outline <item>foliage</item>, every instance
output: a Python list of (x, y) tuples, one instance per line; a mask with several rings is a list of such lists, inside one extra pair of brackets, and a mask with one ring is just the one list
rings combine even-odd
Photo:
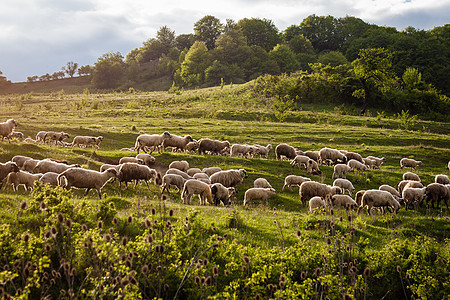
[(101, 56), (95, 64), (94, 69), (92, 80), (94, 87), (102, 89), (106, 89), (115, 88), (119, 86), (122, 82), (124, 72), (124, 68), (123, 57), (119, 52), (113, 53), (112, 51)]
[(296, 71), (299, 67), (299, 65), (296, 59), (294, 52), (286, 45), (282, 44), (279, 44), (273, 48), (274, 49), (269, 52), (270, 57), (275, 60), (280, 68), (281, 73), (291, 73)]
[(236, 28), (242, 31), (247, 40), (247, 44), (250, 46), (256, 45), (261, 47), (267, 51), (272, 50), (279, 42), (278, 30), (271, 20), (266, 19), (252, 18), (245, 18), (238, 21), (236, 25)]
[(204, 42), (196, 41), (186, 54), (184, 61), (181, 64), (181, 77), (186, 84), (190, 86), (194, 86), (203, 83), (206, 70), (210, 64), (210, 55)]
[(209, 15), (202, 18), (194, 24), (194, 33), (197, 41), (201, 41), (205, 44), (208, 49), (213, 49), (215, 46), (215, 41), (223, 31), (223, 25), (220, 20), (213, 16)]

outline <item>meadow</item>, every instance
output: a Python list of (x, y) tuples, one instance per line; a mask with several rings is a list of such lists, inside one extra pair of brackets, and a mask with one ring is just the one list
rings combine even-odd
[[(277, 161), (272, 149), (267, 160), (168, 152), (154, 153), (158, 167), (164, 169), (172, 160), (187, 160), (191, 167), (219, 166), (223, 169), (245, 168), (249, 175), (238, 188), (237, 195), (231, 206), (199, 205), (197, 198), (192, 205), (181, 204), (180, 195), (173, 192), (161, 195), (160, 188), (153, 184), (119, 189), (117, 183), (108, 183), (103, 190), (104, 196), (100, 201), (94, 191), (82, 198), (84, 191), (55, 189), (37, 185), (31, 194), (20, 188), (16, 194), (10, 187), (0, 192), (1, 249), (0, 282), (2, 297), (64, 299), (118, 298), (207, 299), (272, 299), (444, 299), (450, 294), (449, 249), (450, 217), (443, 202), (438, 209), (430, 209), (423, 205), (418, 211), (401, 209), (397, 215), (390, 213), (368, 216), (366, 209), (359, 215), (346, 209), (310, 214), (301, 204), (297, 189), (281, 191), (285, 176), (291, 174), (306, 176), (316, 181), (332, 184), (332, 166), (320, 166), (322, 175), (308, 175), (305, 170), (290, 166), (289, 161)], [(72, 137), (79, 135), (104, 136), (100, 150), (84, 149), (3, 141), (0, 146), (0, 162), (4, 163), (17, 154), (40, 159), (50, 157), (98, 170), (102, 163), (117, 163), (122, 156), (134, 156), (135, 152), (119, 150), (133, 146), (138, 134), (168, 132), (179, 135), (189, 134), (196, 139), (207, 137), (237, 143), (272, 145), (287, 143), (303, 150), (318, 150), (324, 146), (387, 158), (381, 169), (347, 176), (357, 190), (377, 188), (382, 184), (396, 185), (402, 178), (399, 161), (404, 156), (424, 162), (416, 171), (425, 185), (433, 182), (436, 174), (450, 174), (447, 165), (450, 158), (450, 123), (416, 120), (380, 111), (370, 111), (364, 116), (356, 116), (356, 108), (327, 104), (303, 105), (289, 111), (284, 122), (279, 122), (271, 107), (272, 100), (255, 96), (250, 83), (175, 93), (134, 91), (103, 94), (54, 92), (4, 95), (0, 97), (0, 117), (2, 121), (13, 118), (20, 123), (16, 130), (33, 139), (39, 130), (65, 131)], [(242, 207), (244, 193), (258, 176), (266, 178), (277, 191), (276, 197), (270, 199), (268, 208), (264, 203), (253, 203), (248, 207)]]

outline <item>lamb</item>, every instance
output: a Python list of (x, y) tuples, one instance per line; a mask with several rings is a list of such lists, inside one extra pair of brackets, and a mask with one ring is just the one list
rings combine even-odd
[(389, 185), (384, 184), (379, 187), (379, 190), (382, 190), (390, 192), (392, 195), (398, 198), (401, 198), (401, 194), (393, 187)]
[(144, 165), (144, 161), (141, 159), (139, 159), (135, 157), (123, 157), (119, 159), (119, 164), (130, 163), (134, 163), (142, 165)]
[(351, 167), (346, 164), (336, 164), (334, 167), (334, 171), (331, 179), (338, 178), (341, 176), (343, 177), (341, 178), (346, 178), (346, 174), (354, 169), (351, 168)]
[(210, 176), (211, 183), (220, 183), (224, 185), (226, 187), (235, 187), (235, 186), (243, 181), (243, 179), (248, 177), (247, 173), (245, 169), (241, 169), (237, 170), (230, 170), (222, 171), (215, 173)]
[(55, 142), (55, 146), (59, 143), (57, 142), (61, 142), (65, 139), (70, 137), (68, 133), (62, 132), (49, 131), (45, 133), (43, 140), (44, 142), (48, 139), (51, 141), (49, 142), (53, 141)]
[(59, 174), (54, 172), (47, 172), (40, 177), (39, 182), (43, 183), (44, 184), (49, 184), (49, 185), (54, 187), (58, 186), (58, 182), (57, 178)]
[[(190, 176), (192, 176), (197, 173), (202, 173), (202, 170), (198, 168), (190, 168), (185, 172)], [(209, 178), (209, 175), (208, 176)]]
[[(361, 203), (358, 209), (358, 215), (362, 209), (367, 206), (369, 216), (372, 207), (391, 207), (396, 214), (401, 206), (391, 193), (381, 190), (376, 190), (367, 190), (363, 195)], [(384, 209), (383, 212), (384, 215)]]
[(15, 192), (17, 192), (19, 184), (20, 185), (24, 185), (25, 191), (28, 191), (28, 189), (32, 190), (35, 181), (39, 181), (43, 174), (39, 173), (40, 174), (32, 174), (24, 171), (20, 171), (18, 172), (12, 172), (8, 174), (6, 183), (4, 188), (6, 191), (6, 188), (10, 185), (12, 185)]
[(347, 209), (355, 209), (357, 208), (357, 204), (350, 196), (346, 195), (342, 195), (338, 194), (339, 195), (333, 195), (331, 198), (331, 200), (333, 207), (338, 207), (336, 208), (344, 207)]
[(359, 153), (353, 152), (348, 152), (344, 154), (346, 156), (347, 160), (348, 161), (352, 159), (354, 159), (362, 163), (364, 163), (363, 158)]
[(307, 156), (303, 155), (297, 155), (291, 162), (290, 164), (293, 168), (297, 163), (299, 168), (300, 169), (303, 164), (306, 170), (307, 167), (307, 162), (311, 159)]
[(202, 171), (203, 172), (207, 174), (209, 176), (210, 176), (215, 173), (222, 171), (223, 170), (219, 167), (209, 167), (207, 168), (203, 168)]
[(175, 135), (172, 134), (169, 139), (164, 139), (162, 146), (162, 147), (164, 151), (167, 147), (172, 147), (172, 151), (175, 150), (184, 151), (186, 148), (187, 144), (194, 141), (192, 137), (190, 135), (186, 135), (183, 137)]
[(422, 187), (424, 188), (407, 188), (403, 189), (402, 194), (402, 198), (405, 203), (405, 209), (408, 209), (409, 204), (413, 204), (415, 210), (416, 210), (423, 200), (425, 196), (426, 187)]
[(90, 189), (96, 189), (98, 193), (99, 198), (102, 199), (101, 191), (105, 184), (109, 182), (111, 178), (116, 178), (118, 174), (116, 170), (112, 168), (104, 171), (105, 172), (100, 172), (93, 170), (78, 168), (72, 168), (65, 171), (58, 175), (57, 179), (60, 186), (67, 188), (73, 187), (82, 189), (87, 188), (83, 196), (87, 196)]
[(9, 143), (10, 141), (10, 135), (13, 131), (16, 126), (18, 126), (18, 123), (13, 119), (9, 119), (5, 122), (1, 122), (0, 125), (0, 136), (2, 136), (2, 143), (5, 137), (6, 139), (7, 137)]
[(443, 200), (446, 205), (446, 206), (448, 210), (448, 202), (450, 198), (450, 187), (449, 185), (445, 185), (438, 183), (432, 183), (428, 185), (427, 184), (425, 191), (426, 198), (427, 200), (427, 204), (431, 203), (432, 208), (434, 208), (434, 203), (436, 202), (438, 209), (440, 201)]
[(318, 182), (312, 181), (305, 181), (307, 182), (303, 182), (300, 186), (299, 191), (300, 198), (304, 206), (313, 196), (320, 196), (324, 198), (324, 199), (328, 196), (333, 196), (331, 195), (337, 194), (341, 192), (341, 189), (338, 187), (332, 187)]
[(326, 208), (326, 205), (324, 200), (319, 196), (313, 196), (309, 201), (309, 212), (313, 212), (314, 210), (322, 208)]
[[(33, 170), (33, 173), (41, 173), (52, 172), (59, 173), (59, 174), (71, 168), (79, 168), (79, 165), (73, 164), (75, 165), (68, 165), (64, 163), (61, 163), (53, 161), (48, 159), (45, 159), (38, 162)], [(30, 160), (26, 162), (27, 164)]]
[(265, 147), (257, 144), (256, 144), (252, 146), (256, 148), (255, 149), (254, 156), (259, 155), (259, 157), (263, 156), (267, 159), (268, 159), (268, 155), (271, 149), (273, 149), (272, 145), (270, 144), (266, 145)]
[(227, 141), (223, 141), (213, 140), (208, 138), (204, 138), (199, 141), (199, 145), (198, 150), (199, 154), (204, 154), (208, 151), (212, 154), (220, 155), (224, 150), (225, 151), (230, 147), (230, 143)]
[(319, 151), (315, 151), (307, 150), (309, 151), (305, 151), (304, 154), (305, 155), (317, 162), (319, 161), (320, 156)]
[(148, 135), (150, 134), (143, 134), (139, 135), (136, 139), (135, 145), (135, 149), (138, 155), (141, 149), (145, 152), (147, 153), (146, 149), (150, 148), (153, 149), (150, 153), (155, 149), (157, 149), (159, 154), (160, 152), (160, 148), (164, 141), (165, 140), (170, 138), (171, 134), (170, 133), (166, 131), (160, 135), (156, 134)]
[(237, 144), (233, 144), (231, 147), (230, 155), (233, 156), (250, 157), (255, 151), (256, 153), (256, 148), (252, 146), (248, 145)]
[(288, 187), (291, 192), (293, 191), (291, 187), (292, 185), (296, 185), (300, 186), (303, 182), (310, 181), (312, 180), (310, 178), (294, 175), (289, 175), (285, 177), (285, 180), (282, 189), (283, 192), (285, 188)]
[(235, 194), (236, 190), (232, 187), (227, 188), (220, 183), (216, 183), (211, 185), (211, 191), (213, 199), (215, 205), (219, 205), (221, 201), (224, 205), (231, 205), (231, 197)]
[(103, 140), (103, 136), (93, 137), (95, 136), (75, 136), (72, 143), (72, 147), (77, 146), (81, 148), (82, 146), (84, 147), (93, 146), (91, 147), (95, 150), (97, 150), (99, 149), (99, 145), (102, 141)]
[(250, 188), (245, 192), (243, 205), (245, 206), (251, 202), (249, 201), (259, 200), (264, 201), (266, 202), (266, 206), (268, 206), (268, 198), (274, 197), (276, 194), (275, 189), (271, 188)]
[(162, 179), (162, 192), (163, 194), (166, 189), (169, 192), (170, 187), (174, 187), (177, 189), (177, 193), (180, 193), (183, 188), (184, 184), (186, 181), (186, 179), (179, 175), (175, 174), (165, 174)]
[(47, 133), (47, 131), (39, 131), (36, 135), (35, 139), (37, 143), (45, 142), (44, 139)]
[(186, 145), (185, 150), (187, 152), (193, 152), (197, 151), (199, 145), (197, 141), (192, 141), (194, 142), (190, 142)]
[(189, 179), (193, 179), (193, 177), (189, 176), (187, 173), (182, 171), (178, 169), (173, 168), (169, 168), (166, 172), (166, 174), (176, 174), (181, 176), (187, 180)]
[(119, 187), (121, 186), (121, 182), (125, 182), (126, 189), (128, 186), (128, 182), (135, 180), (134, 188), (136, 188), (139, 180), (144, 180), (144, 181), (150, 191), (149, 181), (154, 180), (155, 184), (160, 184), (161, 180), (160, 174), (156, 170), (152, 169), (147, 166), (134, 163), (125, 163), (120, 166), (119, 171), (117, 177), (119, 180)]
[(172, 168), (177, 169), (186, 173), (189, 168), (189, 163), (187, 161), (183, 160), (184, 161), (174, 161), (169, 164), (169, 168)]
[(322, 148), (319, 152), (319, 160), (322, 164), (326, 164), (330, 160), (331, 164), (335, 164), (339, 162), (343, 163), (347, 163), (347, 159), (345, 155), (339, 151), (335, 149), (324, 147), (326, 148)]
[(443, 174), (440, 174), (435, 176), (435, 183), (438, 183), (446, 185), (446, 184), (450, 184), (450, 180), (448, 176)]
[(372, 160), (374, 160), (376, 163), (376, 167), (378, 170), (381, 166), (386, 160), (384, 157), (379, 158), (374, 156), (368, 156), (365, 158)]
[(258, 178), (256, 179), (255, 179), (254, 183), (254, 187), (257, 188), (272, 188), (272, 187), (268, 181), (266, 180), (268, 179), (262, 178)]
[(348, 161), (347, 165), (351, 168), (352, 168), (356, 175), (358, 171), (361, 171), (361, 174), (365, 169), (366, 171), (366, 166), (362, 163), (361, 163), (356, 160), (352, 159), (353, 160)]
[(416, 167), (422, 165), (422, 163), (421, 161), (417, 161), (413, 159), (406, 158), (402, 158), (400, 161), (400, 164), (402, 171), (404, 167), (408, 167), (412, 169), (410, 170), (416, 170)]
[(16, 163), (19, 168), (22, 168), (25, 162), (25, 161), (33, 159), (30, 157), (19, 155), (17, 155), (15, 156), (10, 160), (15, 163)]
[(190, 179), (185, 182), (181, 196), (181, 198), (184, 204), (190, 204), (191, 199), (193, 195), (198, 195), (200, 200), (200, 205), (201, 205), (212, 202), (212, 197), (211, 190), (209, 185), (201, 181), (199, 181), (195, 179)]
[(367, 158), (363, 158), (363, 162), (370, 170), (370, 168), (373, 169), (377, 168), (377, 162), (375, 160)]
[(421, 181), (419, 176), (416, 174), (411, 172), (407, 172), (402, 175), (403, 180), (407, 180), (416, 181), (420, 182)]
[(320, 175), (321, 173), (320, 168), (319, 170), (318, 164), (315, 160), (311, 159), (310, 158), (307, 162), (306, 166), (307, 170), (308, 173), (314, 175)]
[(9, 162), (11, 161), (4, 163), (0, 163), (0, 188), (2, 187), (4, 179), (9, 175), (7, 174), (19, 172), (20, 170), (16, 163), (14, 162)]
[(293, 147), (287, 144), (285, 144), (283, 143), (276, 146), (275, 151), (277, 161), (282, 159), (282, 157), (286, 157), (288, 159), (293, 159), (299, 154), (304, 154), (302, 153), (297, 153), (297, 150)]
[(156, 160), (155, 157), (151, 156), (150, 154), (144, 153), (140, 153), (135, 156), (136, 158), (142, 160), (144, 164), (150, 167)]
[(351, 196), (355, 189), (350, 181), (346, 179), (338, 178), (333, 182), (333, 186), (339, 186), (342, 190), (343, 192), (348, 191)]
[(41, 160), (34, 159), (30, 159), (23, 162), (22, 170), (26, 171), (30, 173), (33, 173), (34, 169), (36, 166)]
[(16, 139), (20, 141), (23, 140), (24, 135), (23, 134), (22, 132), (16, 131), (12, 131), (10, 135), (9, 134), (9, 138)]

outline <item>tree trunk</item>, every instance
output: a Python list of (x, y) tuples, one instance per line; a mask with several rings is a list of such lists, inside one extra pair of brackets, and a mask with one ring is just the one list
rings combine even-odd
[(360, 112), (360, 116), (364, 115), (365, 112), (367, 108), (369, 102), (370, 94), (370, 90), (365, 80), (366, 79), (361, 78), (360, 81), (362, 86), (364, 90), (364, 100), (363, 105)]

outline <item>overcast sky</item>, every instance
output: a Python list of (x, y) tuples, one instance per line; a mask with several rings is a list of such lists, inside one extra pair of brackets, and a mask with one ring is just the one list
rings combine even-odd
[(206, 15), (216, 16), (224, 24), (227, 18), (237, 21), (243, 18), (265, 18), (273, 21), (277, 28), (281, 31), (294, 24), (298, 25), (303, 19), (312, 14), (319, 16), (329, 15), (336, 17), (355, 16), (370, 24), (391, 26), (401, 30), (408, 26), (427, 30), (450, 23), (450, 0), (340, 0), (336, 1), (320, 0), (235, 0), (219, 1), (191, 0), (185, 1), (163, 0), (159, 1), (149, 0), (0, 0), (0, 69), (8, 79), (14, 82), (25, 81), (28, 76), (50, 74), (58, 71), (71, 60), (81, 65), (93, 65), (101, 55), (110, 51), (119, 51), (124, 57), (131, 50), (141, 46), (144, 41), (155, 36), (159, 28), (166, 25), (177, 34), (192, 33), (194, 23)]

